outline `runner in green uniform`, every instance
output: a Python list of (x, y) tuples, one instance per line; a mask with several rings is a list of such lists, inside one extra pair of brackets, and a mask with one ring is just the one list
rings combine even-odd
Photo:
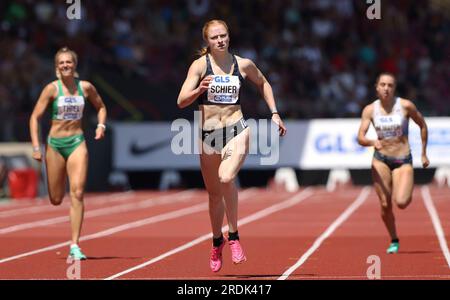
[(79, 240), (82, 226), (84, 211), (83, 197), (88, 165), (88, 153), (81, 123), (86, 98), (97, 110), (98, 123), (95, 134), (95, 140), (104, 138), (107, 111), (104, 104), (96, 89), (90, 82), (79, 80), (76, 70), (77, 64), (77, 54), (65, 46), (55, 54), (55, 64), (57, 80), (50, 83), (43, 90), (35, 106), (30, 119), (30, 132), (33, 149), (33, 158), (42, 161), (38, 130), (40, 119), (49, 106), (52, 118), (50, 131), (48, 136), (45, 159), (47, 174), (49, 197), (52, 205), (60, 205), (64, 197), (66, 184), (66, 174), (69, 179), (71, 204), (70, 215), (72, 234), (72, 239), (70, 247), (70, 256), (76, 260), (86, 259), (79, 246)]

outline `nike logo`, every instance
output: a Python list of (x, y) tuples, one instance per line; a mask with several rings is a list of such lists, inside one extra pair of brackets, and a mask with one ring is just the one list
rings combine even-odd
[(131, 154), (136, 156), (150, 153), (156, 151), (165, 147), (171, 144), (172, 138), (170, 138), (150, 145), (144, 146), (139, 146), (135, 140), (131, 143), (130, 150)]

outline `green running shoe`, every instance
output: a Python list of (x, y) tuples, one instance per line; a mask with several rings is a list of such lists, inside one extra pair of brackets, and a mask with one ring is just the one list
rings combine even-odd
[(70, 250), (70, 254), (69, 255), (75, 260), (86, 260), (87, 258), (82, 252), (80, 248), (77, 246), (71, 246)]
[(399, 242), (392, 242), (387, 250), (388, 255), (389, 254), (398, 253), (399, 249)]

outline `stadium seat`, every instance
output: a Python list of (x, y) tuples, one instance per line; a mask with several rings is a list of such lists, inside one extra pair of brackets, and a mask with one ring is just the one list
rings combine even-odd
[(335, 190), (338, 183), (344, 184), (348, 183), (351, 179), (351, 176), (349, 170), (345, 169), (333, 169), (331, 170), (330, 170), (326, 186), (327, 192), (331, 192)]
[(281, 185), (283, 185), (288, 192), (295, 192), (299, 189), (299, 185), (295, 171), (293, 168), (284, 167), (282, 168), (278, 168), (275, 173), (275, 183)]

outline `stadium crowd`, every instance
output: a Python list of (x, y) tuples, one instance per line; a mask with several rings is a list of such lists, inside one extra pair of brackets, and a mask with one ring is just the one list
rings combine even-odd
[[(124, 78), (136, 78), (152, 84), (163, 82), (178, 89), (183, 81), (187, 68), (202, 45), (201, 28), (206, 20), (216, 18), (225, 20), (230, 26), (232, 51), (239, 55), (254, 60), (271, 82), (284, 119), (355, 117), (360, 115), (362, 107), (375, 98), (373, 85), (375, 77), (380, 71), (390, 71), (398, 77), (398, 93), (414, 101), (426, 116), (450, 116), (450, 86), (448, 82), (450, 75), (450, 0), (412, 1), (381, 1), (381, 19), (368, 19), (366, 14), (369, 4), (360, 0), (286, 0), (278, 1), (266, 0), (240, 1), (186, 0), (182, 1), (154, 0), (150, 1), (138, 0), (123, 1), (113, 0), (81, 1), (81, 19), (68, 20), (67, 10), (70, 5), (61, 0), (7, 0), (0, 2), (0, 141), (20, 141), (29, 139), (27, 134), (18, 133), (17, 128), (24, 127), (40, 91), (46, 83), (54, 79), (54, 53), (61, 47), (67, 45), (79, 54), (79, 72), (86, 80), (95, 68), (121, 73)], [(242, 107), (249, 117), (268, 117), (267, 107), (254, 90), (249, 89)], [(176, 98), (163, 100), (176, 102)]]

